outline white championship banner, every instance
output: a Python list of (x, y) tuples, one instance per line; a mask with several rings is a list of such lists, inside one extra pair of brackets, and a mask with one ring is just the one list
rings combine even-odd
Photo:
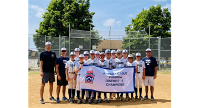
[(84, 65), (81, 69), (80, 84), (80, 89), (86, 90), (89, 91), (103, 92), (114, 93), (134, 93), (135, 81), (135, 68), (134, 66), (121, 68), (112, 69), (102, 68), (101, 67)]

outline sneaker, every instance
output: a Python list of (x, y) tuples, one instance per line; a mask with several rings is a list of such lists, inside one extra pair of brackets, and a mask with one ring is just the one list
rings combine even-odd
[(98, 103), (102, 103), (102, 99), (100, 97), (98, 100)]
[(138, 98), (143, 101), (144, 101), (144, 98), (141, 96)]
[(73, 99), (71, 97), (69, 100), (69, 103), (72, 103)]
[(122, 97), (121, 98), (121, 99), (124, 103), (126, 100), (126, 99)]
[(103, 100), (107, 103), (109, 103), (109, 100), (106, 98)]
[(74, 97), (72, 101), (74, 103), (76, 103), (76, 101)]
[(148, 99), (148, 95), (147, 94), (144, 98), (144, 100)]
[(135, 100), (138, 100), (138, 96), (135, 96)]
[(93, 99), (93, 103), (98, 104), (98, 101), (95, 99)]
[(49, 100), (56, 101), (52, 95), (49, 99)]
[(77, 103), (80, 104), (81, 104), (81, 99), (78, 99)]
[(65, 97), (62, 97), (62, 100), (68, 101), (70, 100)]
[(134, 103), (135, 102), (135, 98), (133, 97), (131, 97), (130, 101), (131, 99)]
[(44, 99), (41, 99), (40, 102), (41, 104), (45, 104)]
[(82, 103), (86, 104), (86, 102), (83, 98), (82, 101)]
[(120, 99), (120, 97), (117, 97), (116, 100), (119, 101)]
[(92, 103), (90, 98), (89, 100), (88, 98), (88, 104), (91, 104)]
[(58, 104), (60, 101), (58, 97), (56, 101)]
[(154, 99), (153, 95), (152, 97), (151, 95), (151, 101), (155, 100)]
[(130, 99), (128, 95), (126, 98), (126, 101), (129, 101)]

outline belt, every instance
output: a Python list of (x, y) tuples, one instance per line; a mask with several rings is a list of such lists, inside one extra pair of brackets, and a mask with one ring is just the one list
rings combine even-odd
[(74, 72), (70, 72), (68, 73), (75, 74), (75, 72)]
[(139, 73), (141, 72), (136, 72)]

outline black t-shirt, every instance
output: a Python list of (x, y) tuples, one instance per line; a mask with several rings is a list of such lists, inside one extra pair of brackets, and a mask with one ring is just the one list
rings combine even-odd
[(141, 59), (143, 60), (141, 61), (144, 61), (146, 69), (145, 67), (145, 76), (154, 76), (155, 69), (154, 68), (158, 66), (157, 63), (156, 59), (155, 58), (151, 56), (150, 58), (145, 57)]
[(51, 51), (47, 52), (49, 51), (42, 51), (40, 55), (40, 61), (43, 61), (43, 72), (52, 72), (53, 74), (54, 70), (56, 58), (56, 56), (55, 52)]
[(59, 74), (64, 76), (65, 74), (65, 66), (66, 62), (70, 59), (67, 57), (65, 57), (65, 58), (61, 56), (56, 59), (56, 64), (60, 65), (59, 66)]

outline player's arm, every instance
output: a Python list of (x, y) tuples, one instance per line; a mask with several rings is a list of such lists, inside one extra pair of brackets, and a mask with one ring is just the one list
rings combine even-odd
[(135, 69), (136, 67), (135, 72), (139, 71), (138, 70), (138, 66), (136, 65), (135, 65)]
[(75, 69), (75, 74), (77, 74), (81, 68), (83, 66), (79, 63), (76, 65), (78, 65), (78, 69), (76, 71)]
[(56, 75), (57, 74), (56, 69), (56, 58), (57, 60), (56, 55), (54, 52), (54, 59), (55, 57), (54, 61), (54, 65), (55, 69), (54, 74)]
[(43, 78), (44, 73), (43, 72), (43, 61), (41, 59), (40, 64), (40, 74)]
[(65, 66), (65, 68), (66, 80), (67, 82), (69, 80), (68, 71), (69, 66), (68, 61)]
[(145, 64), (146, 63), (142, 62), (143, 71), (143, 75), (142, 79), (145, 79), (145, 70), (146, 66), (145, 68)]

